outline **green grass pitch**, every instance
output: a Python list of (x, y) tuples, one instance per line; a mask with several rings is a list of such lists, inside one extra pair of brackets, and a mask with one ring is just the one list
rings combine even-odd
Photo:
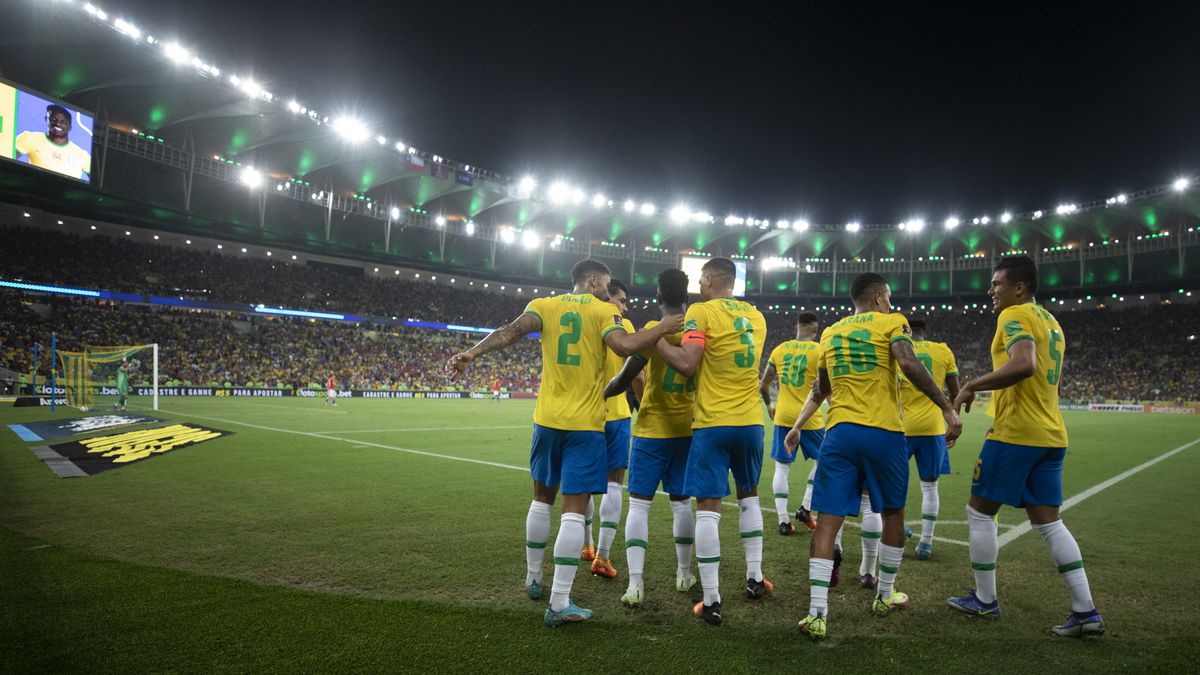
[[(9, 646), (0, 658), (4, 672), (395, 670), (592, 671), (835, 671), (927, 670), (1005, 672), (1190, 670), (1199, 655), (1191, 583), (1200, 553), (1200, 517), (1191, 499), (1200, 480), (1200, 443), (1073, 504), (1063, 518), (1080, 542), (1093, 591), (1110, 632), (1087, 642), (1052, 637), (1047, 629), (1068, 615), (1069, 600), (1039, 536), (1026, 532), (1002, 546), (998, 567), (1003, 619), (985, 624), (953, 612), (943, 600), (972, 586), (963, 520), (971, 473), (988, 419), (978, 411), (966, 417), (966, 434), (951, 454), (953, 473), (941, 480), (942, 521), (932, 561), (916, 561), (910, 540), (897, 587), (911, 595), (913, 607), (880, 620), (869, 613), (869, 592), (857, 588), (859, 538), (847, 528), (843, 584), (831, 592), (830, 639), (810, 644), (794, 628), (807, 609), (808, 535), (780, 537), (773, 512), (765, 511), (764, 571), (777, 587), (774, 596), (754, 605), (741, 592), (744, 569), (735, 507), (722, 518), (722, 585), (727, 623), (714, 630), (689, 614), (696, 595), (676, 594), (669, 508), (661, 495), (651, 512), (644, 609), (629, 611), (618, 602), (626, 582), (622, 529), (614, 549), (619, 578), (599, 579), (580, 569), (572, 598), (597, 613), (589, 624), (550, 630), (540, 622), (544, 604), (528, 600), (522, 590), (524, 516), (532, 493), (527, 470), (532, 401), (343, 399), (334, 410), (313, 399), (162, 399), (161, 417), (236, 432), (232, 435), (87, 478), (59, 479), (8, 428), (0, 428), (0, 632)], [(1069, 498), (1200, 437), (1200, 419), (1190, 416), (1066, 412), (1071, 441), (1065, 478)], [(0, 425), (50, 418), (49, 410), (0, 407)], [(798, 465), (792, 476), (792, 509), (799, 502), (808, 466)], [(1023, 513), (1005, 508), (1000, 517), (1002, 537), (1023, 521)], [(769, 457), (760, 483), (764, 509), (773, 508)], [(914, 475), (907, 519), (918, 528), (920, 492)], [(57, 417), (78, 416), (78, 410), (60, 409)]]

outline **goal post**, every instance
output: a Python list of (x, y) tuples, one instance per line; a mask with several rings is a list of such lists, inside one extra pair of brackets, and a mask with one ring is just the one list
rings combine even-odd
[(62, 367), (62, 385), (69, 405), (82, 409), (94, 408), (102, 404), (127, 405), (127, 397), (139, 389), (149, 389), (152, 399), (152, 408), (157, 410), (159, 389), (158, 368), (158, 344), (125, 346), (87, 347), (82, 351), (58, 351), (58, 357)]

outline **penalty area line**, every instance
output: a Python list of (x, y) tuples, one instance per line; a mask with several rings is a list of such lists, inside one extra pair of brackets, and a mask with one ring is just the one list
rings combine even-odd
[[(1147, 461), (1111, 478), (1093, 486), (1065, 500), (1060, 508), (1060, 513), (1106, 489), (1130, 477), (1195, 445), (1200, 442), (1200, 437)], [(1005, 533), (999, 537), (999, 547), (1005, 546), (1032, 529), (1032, 525), (1027, 521)]]

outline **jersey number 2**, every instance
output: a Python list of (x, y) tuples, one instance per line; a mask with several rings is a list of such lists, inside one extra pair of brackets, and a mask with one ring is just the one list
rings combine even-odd
[(570, 331), (561, 333), (558, 340), (557, 363), (562, 365), (575, 366), (580, 365), (581, 359), (580, 355), (569, 353), (569, 347), (580, 340), (582, 327), (582, 318), (578, 312), (568, 312), (563, 314), (560, 320), (560, 326), (569, 327)]

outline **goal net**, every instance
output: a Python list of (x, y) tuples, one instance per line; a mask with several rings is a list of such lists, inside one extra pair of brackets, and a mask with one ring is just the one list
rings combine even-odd
[(158, 344), (144, 345), (100, 347), (88, 347), (78, 352), (58, 352), (63, 374), (61, 383), (70, 406), (86, 409), (123, 403), (129, 405), (129, 398), (142, 394), (151, 396), (153, 409), (158, 409)]

